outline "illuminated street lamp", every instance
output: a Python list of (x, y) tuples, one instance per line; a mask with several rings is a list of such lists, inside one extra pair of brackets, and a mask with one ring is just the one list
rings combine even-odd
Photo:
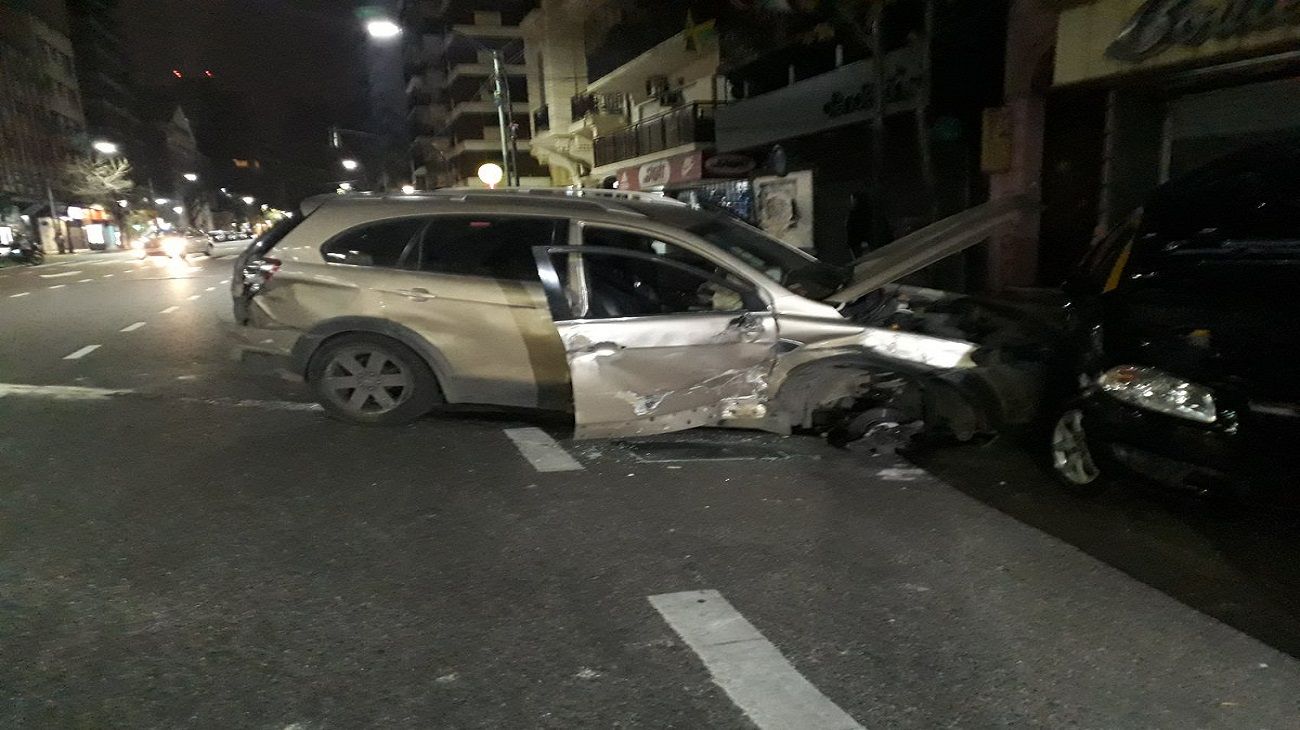
[(488, 162), (480, 166), (477, 171), (477, 175), (480, 180), (490, 188), (494, 188), (503, 179), (504, 175), (503, 168), (495, 163)]
[(244, 196), (240, 199), (247, 205), (253, 205), (256, 201), (255, 197), (251, 196)]
[(350, 182), (346, 182), (346, 181), (339, 184), (339, 189), (343, 191), (349, 191), (353, 190), (353, 186)]
[(341, 160), (341, 164), (344, 169), (348, 171), (354, 171), (359, 168), (359, 163), (354, 159), (349, 158)]
[(180, 216), (184, 211), (184, 207), (180, 205), (172, 207), (173, 212)]
[(162, 206), (167, 204), (171, 201), (168, 198), (155, 198), (154, 203), (157, 205)]
[(402, 186), (401, 190), (404, 195), (410, 195), (415, 193), (416, 189), (413, 185), (408, 184)]
[(367, 22), (365, 26), (367, 33), (373, 38), (379, 40), (386, 40), (394, 38), (402, 33), (402, 28), (397, 23), (390, 19), (384, 18), (375, 18)]
[(191, 182), (197, 182), (198, 178), (197, 174), (192, 172), (188, 172), (183, 174), (182, 176), (186, 181)]
[(92, 149), (101, 154), (110, 156), (118, 154), (119, 150), (119, 146), (117, 144), (107, 140), (97, 140), (92, 143)]

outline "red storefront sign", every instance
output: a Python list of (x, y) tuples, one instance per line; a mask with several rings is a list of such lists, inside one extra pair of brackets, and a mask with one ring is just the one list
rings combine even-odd
[(619, 189), (636, 191), (662, 186), (699, 180), (702, 176), (703, 151), (694, 151), (619, 170), (617, 174)]

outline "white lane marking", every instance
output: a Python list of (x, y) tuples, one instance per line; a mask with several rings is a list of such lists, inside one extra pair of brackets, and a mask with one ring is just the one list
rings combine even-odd
[(219, 282), (219, 284), (224, 286), (229, 284), (231, 280), (227, 279), (225, 279)]
[(648, 600), (672, 628), (701, 659), (717, 684), (759, 729), (794, 728), (813, 730), (864, 730), (862, 726), (824, 695), (793, 667), (779, 651), (714, 589), (649, 596)]
[(216, 287), (208, 287), (204, 290), (207, 292), (210, 292), (215, 291)]
[(42, 278), (55, 278), (64, 277), (81, 274), (83, 272), (79, 271), (72, 271), (64, 272), (56, 274), (40, 274), (39, 276)]
[(542, 429), (534, 427), (506, 429), (505, 433), (514, 443), (524, 457), (540, 472), (552, 472), (582, 470), (583, 466), (578, 462)]
[(174, 305), (160, 311), (160, 314), (169, 314), (174, 312), (178, 310), (179, 306)]
[(52, 289), (58, 289), (63, 288), (67, 285), (63, 284), (56, 284), (58, 285), (53, 285), (47, 288)]
[(140, 321), (129, 325), (118, 331), (122, 332), (132, 332), (146, 326), (147, 322)]
[(13, 396), (35, 396), (52, 398), (58, 400), (99, 400), (133, 392), (128, 390), (117, 390), (77, 386), (43, 385), (33, 385), (0, 383), (0, 397)]
[(65, 360), (74, 360), (79, 359), (87, 355), (100, 348), (101, 345), (96, 344), (94, 345), (88, 345), (73, 352), (63, 358)]
[(23, 293), (18, 293), (10, 295), (10, 298), (16, 298), (26, 296), (30, 294), (30, 292), (21, 292)]
[(296, 412), (307, 411), (313, 412), (323, 410), (321, 406), (315, 403), (284, 401), (274, 401), (247, 399), (182, 397), (182, 402), (233, 407)]
[(199, 299), (201, 295), (197, 294), (193, 295), (192, 295), (187, 299), (191, 301)]
[(885, 468), (877, 471), (877, 476), (886, 481), (916, 481), (924, 478), (928, 476), (927, 472), (921, 469), (915, 468)]
[(103, 275), (103, 278), (111, 278), (115, 275), (110, 273), (108, 274)]
[(79, 280), (75, 283), (86, 283), (91, 282), (94, 280), (91, 278), (86, 278), (84, 279)]

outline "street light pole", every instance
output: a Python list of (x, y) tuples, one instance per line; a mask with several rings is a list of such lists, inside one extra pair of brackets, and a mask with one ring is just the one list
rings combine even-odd
[(508, 99), (507, 92), (502, 88), (506, 85), (502, 64), (501, 54), (499, 50), (492, 50), (493, 68), (494, 99), (497, 107), (500, 130), (500, 141), (504, 178), (509, 186), (513, 178), (513, 168), (510, 157), (507, 123), (507, 107)]

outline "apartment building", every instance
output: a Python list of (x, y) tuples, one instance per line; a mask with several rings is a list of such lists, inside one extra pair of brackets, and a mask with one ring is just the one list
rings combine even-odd
[(705, 178), (704, 164), (714, 150), (713, 121), (717, 107), (729, 97), (719, 73), (719, 45), (711, 23), (696, 25), (682, 3), (667, 3), (656, 18), (629, 16), (627, 4), (614, 1), (545, 0), (522, 22), (529, 55), (530, 118), (534, 131), (533, 156), (547, 165), (558, 184), (613, 185), (630, 190), (658, 190), (694, 185)]
[[(55, 217), (66, 213), (67, 194), (63, 187), (63, 172), (69, 162), (89, 149), (72, 45), (68, 34), (66, 9), (59, 0), (43, 0), (19, 6), (7, 3), (0, 5), (0, 225), (30, 224), (48, 214), (50, 196), (56, 200)], [(44, 225), (51, 241), (55, 235), (47, 218)]]
[(506, 147), (519, 150), (514, 156), (522, 185), (550, 185), (548, 170), (530, 156), (531, 128), (528, 122), (529, 90), (526, 81), (528, 70), (520, 26), (525, 2), (457, 2), (453, 0), (411, 0), (403, 4), (400, 17), (404, 30), (402, 54), (416, 187), (427, 188), (450, 185), (477, 185), (477, 169), (486, 162), (504, 164), (500, 116), (494, 93), (494, 56), (499, 56), (511, 100), (506, 117)]

